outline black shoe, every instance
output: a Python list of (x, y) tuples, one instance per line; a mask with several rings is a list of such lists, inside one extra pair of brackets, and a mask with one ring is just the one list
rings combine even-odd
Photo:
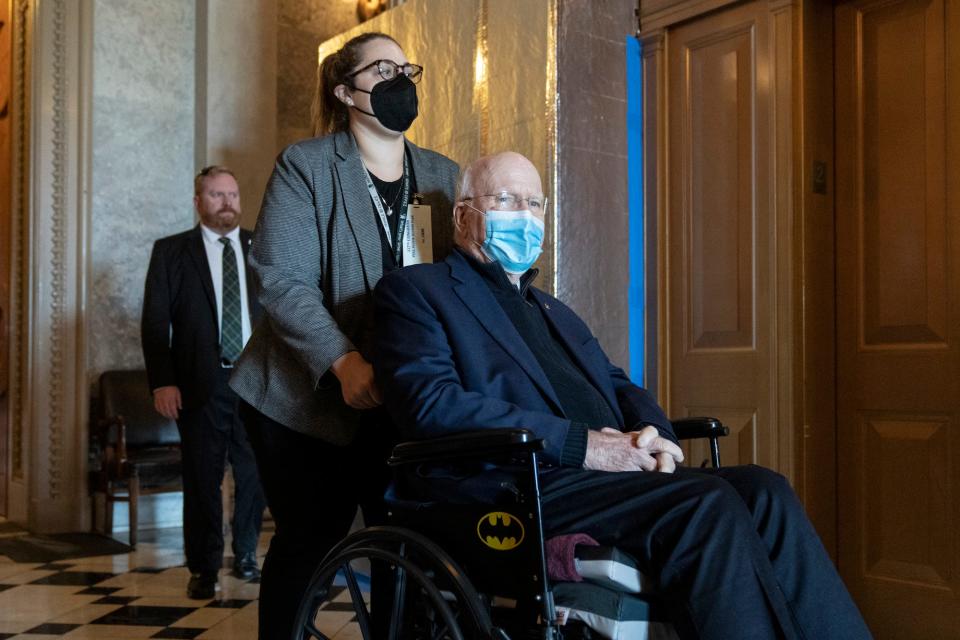
[(192, 574), (187, 587), (187, 594), (190, 599), (194, 599), (201, 600), (214, 598), (216, 587), (218, 580), (216, 573), (210, 574), (201, 573), (197, 574)]
[(246, 580), (260, 577), (260, 571), (258, 567), (256, 556), (254, 552), (247, 552), (239, 555), (235, 557), (233, 567), (233, 575), (238, 578)]

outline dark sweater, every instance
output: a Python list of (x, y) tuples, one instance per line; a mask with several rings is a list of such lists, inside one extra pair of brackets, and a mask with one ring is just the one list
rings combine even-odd
[(534, 302), (528, 290), (538, 271), (533, 268), (521, 277), (519, 287), (513, 285), (499, 263), (481, 263), (465, 253), (461, 252), (482, 276), (496, 299), (544, 371), (560, 402), (564, 417), (572, 421), (562, 452), (561, 465), (582, 467), (586, 451), (588, 430), (607, 426), (617, 428), (618, 422), (615, 414), (602, 395), (584, 374), (555, 334), (539, 305)]

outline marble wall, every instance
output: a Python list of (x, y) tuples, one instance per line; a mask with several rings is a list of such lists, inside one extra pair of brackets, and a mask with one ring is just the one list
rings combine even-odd
[(277, 128), (277, 105), (278, 57), (284, 54), (277, 49), (277, 0), (243, 0), (243, 10), (238, 12), (236, 0), (197, 0), (196, 84), (196, 169), (216, 163), (230, 167), (237, 177), (241, 195), (242, 226), (252, 229), (255, 225), (258, 209), (278, 151)]
[(149, 4), (138, 0), (93, 0), (91, 220), (89, 247), (89, 308), (92, 316), (87, 337), (89, 383), (106, 369), (143, 367), (139, 331), (144, 278), (152, 245), (155, 239), (190, 228), (196, 221), (192, 203), (193, 176), (200, 167), (213, 163), (229, 165), (239, 178), (244, 226), (252, 229), (276, 155), (286, 144), (311, 135), (310, 106), (314, 89), (318, 43), (357, 24), (356, 0), (244, 0), (244, 11), (238, 11), (236, 0), (166, 0)]
[(312, 136), (310, 111), (316, 82), (318, 44), (357, 25), (357, 0), (277, 0), (277, 49), (281, 52), (277, 72), (277, 124), (278, 144), (282, 147), (299, 140)]
[[(559, 112), (557, 124), (558, 197), (562, 204), (558, 218), (557, 279), (559, 296), (580, 314), (597, 336), (612, 361), (626, 369), (629, 363), (628, 325), (629, 250), (627, 162), (625, 37), (634, 34), (636, 23), (633, 12), (637, 4), (631, 0), (596, 2), (589, 0), (562, 0), (560, 8), (557, 60)], [(632, 372), (639, 381), (643, 372)]]
[(144, 280), (153, 240), (188, 228), (193, 225), (192, 182), (194, 171), (194, 88), (195, 0), (166, 0), (147, 4), (139, 0), (95, 0), (93, 19), (91, 179), (91, 213), (88, 255), (88, 374), (91, 384), (104, 369), (142, 367), (139, 323)]

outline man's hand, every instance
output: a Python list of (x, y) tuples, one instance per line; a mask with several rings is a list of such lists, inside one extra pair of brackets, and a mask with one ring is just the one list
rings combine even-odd
[(649, 425), (640, 431), (624, 433), (612, 428), (605, 428), (600, 431), (589, 431), (584, 467), (591, 470), (616, 471), (656, 471), (671, 473), (675, 470), (676, 463), (683, 461), (683, 453), (677, 445), (661, 436), (655, 427)]
[(347, 405), (356, 409), (370, 409), (379, 406), (382, 402), (382, 397), (376, 385), (372, 366), (363, 357), (358, 351), (350, 351), (339, 358), (332, 364), (331, 369), (338, 379), (341, 385), (343, 398)]
[(154, 405), (157, 412), (169, 419), (177, 420), (179, 416), (179, 411), (182, 407), (181, 393), (177, 386), (166, 386), (159, 387), (153, 391)]
[[(664, 452), (656, 455), (655, 457), (657, 461), (657, 469), (655, 470), (665, 473), (673, 473), (675, 470), (677, 461), (672, 454)], [(682, 458), (682, 451), (681, 456)]]

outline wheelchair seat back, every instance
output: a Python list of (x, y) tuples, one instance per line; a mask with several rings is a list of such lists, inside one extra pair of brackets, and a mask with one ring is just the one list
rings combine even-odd
[(443, 502), (421, 502), (402, 500), (390, 495), (388, 499), (389, 523), (410, 529), (435, 541), (449, 553), (461, 566), (480, 593), (521, 601), (533, 597), (537, 578), (538, 558), (542, 541), (538, 539), (530, 510), (521, 499), (511, 503), (482, 501), (469, 504), (454, 504)]

